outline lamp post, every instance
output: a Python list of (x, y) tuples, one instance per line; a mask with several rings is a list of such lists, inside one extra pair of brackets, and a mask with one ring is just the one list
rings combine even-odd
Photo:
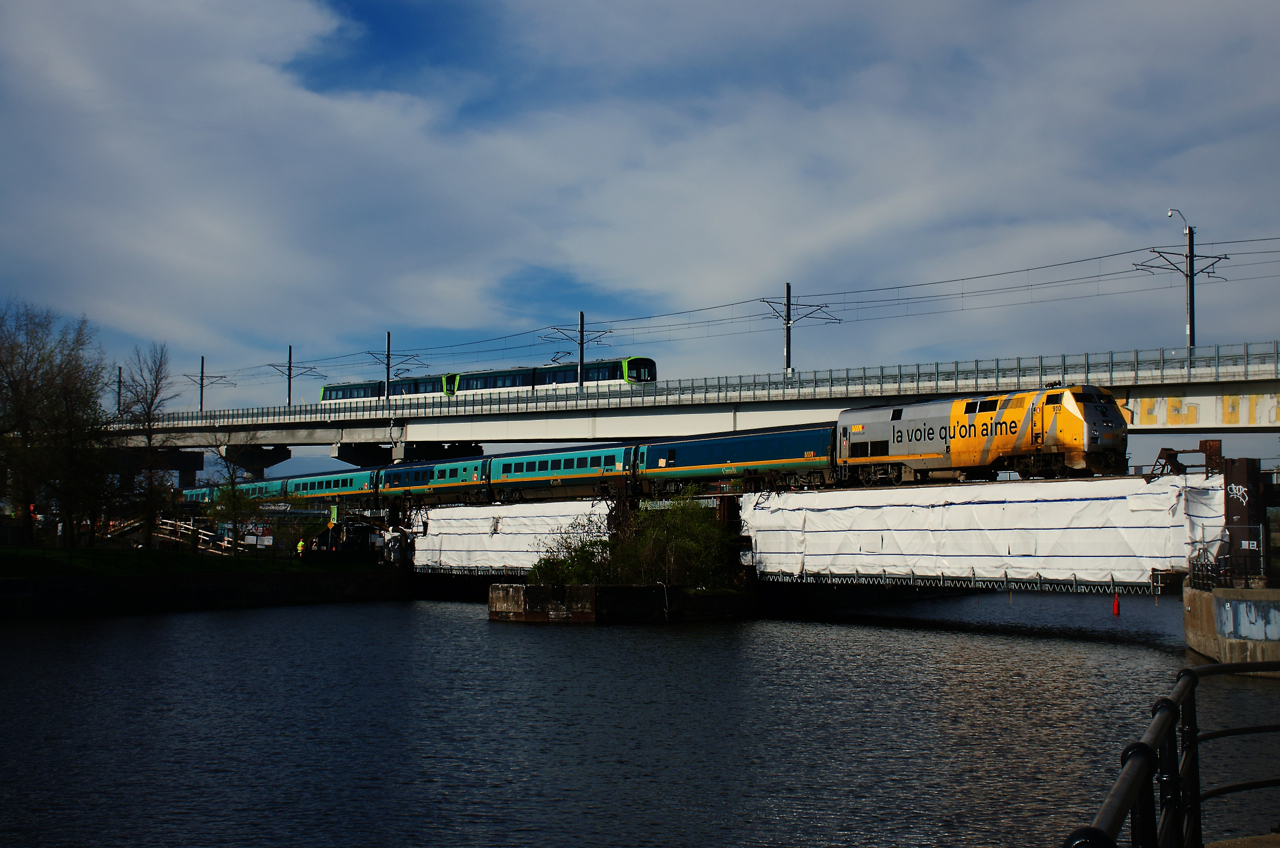
[(1183, 221), (1186, 240), (1186, 248), (1184, 256), (1184, 272), (1186, 287), (1186, 331), (1188, 354), (1190, 356), (1195, 345), (1194, 280), (1195, 275), (1194, 266), (1195, 259), (1194, 240), (1195, 230), (1189, 224), (1179, 210), (1170, 207), (1167, 216), (1171, 218), (1175, 211)]

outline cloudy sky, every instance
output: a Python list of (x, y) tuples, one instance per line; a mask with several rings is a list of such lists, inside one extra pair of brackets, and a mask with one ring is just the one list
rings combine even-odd
[[(1270, 1), (874, 2), (843, 0), (466, 0), (10, 0), (0, 5), (0, 284), (3, 294), (93, 319), (112, 358), (153, 340), (167, 342), (179, 373), (233, 374), (237, 384), (208, 390), (210, 408), (284, 402), (285, 384), (266, 364), (284, 362), (288, 345), (332, 381), (374, 375), (387, 330), (412, 369), (435, 372), (544, 362), (565, 344), (539, 343), (540, 328), (632, 319), (738, 303), (736, 307), (612, 325), (609, 352), (653, 355), (664, 378), (780, 370), (780, 323), (753, 319), (791, 282), (798, 300), (829, 304), (843, 323), (798, 325), (794, 364), (801, 369), (1173, 346), (1184, 343), (1181, 277), (1126, 273), (1150, 246), (1182, 243), (1181, 209), (1205, 252), (1232, 256), (1198, 290), (1198, 341), (1211, 344), (1276, 339), (1279, 265), (1270, 263), (1280, 235), (1280, 5)], [(316, 399), (319, 381), (298, 381), (294, 398)], [(191, 384), (178, 408), (196, 403)]]

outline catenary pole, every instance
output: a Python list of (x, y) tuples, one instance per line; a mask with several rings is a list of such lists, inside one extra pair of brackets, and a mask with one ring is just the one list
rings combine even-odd
[(1195, 333), (1194, 286), (1195, 269), (1194, 228), (1188, 224), (1184, 227), (1187, 243), (1185, 258), (1186, 297), (1187, 325), (1186, 329), (1187, 335), (1188, 355), (1192, 355), (1190, 350), (1196, 346)]
[(290, 408), (292, 405), (292, 346), (288, 345), (288, 352), (287, 379), (287, 404)]
[(386, 337), (386, 372), (385, 395), (388, 408), (390, 407), (390, 398), (391, 388), (390, 384), (391, 366), (391, 334), (387, 330)]
[(584, 368), (585, 332), (585, 315), (583, 311), (580, 311), (579, 316), (578, 341), (578, 386), (581, 391), (584, 386), (584, 382), (585, 372)]
[(202, 414), (203, 410), (204, 389), (205, 383), (205, 357), (201, 356), (201, 366), (199, 388), (199, 410)]
[(792, 370), (791, 343), (792, 311), (791, 283), (787, 282), (785, 289), (784, 335), (784, 371), (787, 376), (791, 376)]

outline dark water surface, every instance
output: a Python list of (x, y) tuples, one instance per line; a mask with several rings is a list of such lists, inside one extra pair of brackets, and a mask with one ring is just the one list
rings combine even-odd
[[(766, 621), (661, 627), (552, 627), (489, 623), (483, 605), (429, 602), (344, 605), (2, 624), (0, 632), (0, 842), (8, 845), (145, 846), (682, 845), (1057, 846), (1071, 828), (1088, 822), (1115, 777), (1120, 750), (1146, 728), (1151, 701), (1168, 692), (1183, 655), (1178, 601), (1125, 600), (1121, 626), (1110, 615), (1111, 598), (1023, 600), (989, 596), (922, 607), (929, 618), (1094, 626), (1114, 642), (845, 624)], [(1280, 722), (1280, 682), (1232, 678), (1202, 684), (1201, 725)], [(1205, 753), (1210, 783), (1267, 776), (1280, 769), (1280, 740), (1216, 741)], [(1280, 820), (1279, 795), (1269, 791), (1206, 805), (1210, 834), (1263, 832)]]

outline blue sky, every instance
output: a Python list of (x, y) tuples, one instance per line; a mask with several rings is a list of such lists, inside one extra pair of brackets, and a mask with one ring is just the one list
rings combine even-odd
[[(205, 2), (21, 0), (0, 7), (0, 287), (3, 293), (94, 320), (113, 359), (153, 340), (167, 342), (180, 373), (237, 373), (237, 386), (208, 389), (209, 407), (282, 403), (285, 386), (264, 363), (317, 359), (382, 348), (388, 329), (396, 349), (436, 348), (574, 323), (638, 317), (778, 296), (789, 280), (797, 298), (984, 275), (1181, 242), (1180, 208), (1206, 243), (1280, 236), (1280, 5), (1260, 2), (853, 2), (426, 0), (209, 0)], [(919, 306), (840, 313), (870, 319), (796, 328), (795, 366), (804, 369), (1169, 346), (1183, 342), (1183, 291), (1174, 276), (1116, 283), (1129, 255), (1073, 267), (1088, 279), (1057, 301), (1010, 292), (932, 314)], [(656, 335), (612, 335), (613, 352), (652, 355), (670, 378), (780, 369), (782, 334), (777, 322), (738, 326), (734, 336), (688, 327)], [(1233, 244), (1221, 281), (1202, 287), (1196, 323), (1202, 344), (1274, 339), (1278, 334), (1275, 266)], [(543, 362), (557, 347), (514, 347), (506, 361), (477, 358), (471, 367)], [(461, 364), (439, 349), (422, 353), (428, 371)], [(1056, 270), (1025, 273), (1027, 284), (1054, 282)], [(294, 397), (315, 398), (319, 383), (300, 381)], [(362, 376), (355, 366), (328, 371), (335, 379)]]

